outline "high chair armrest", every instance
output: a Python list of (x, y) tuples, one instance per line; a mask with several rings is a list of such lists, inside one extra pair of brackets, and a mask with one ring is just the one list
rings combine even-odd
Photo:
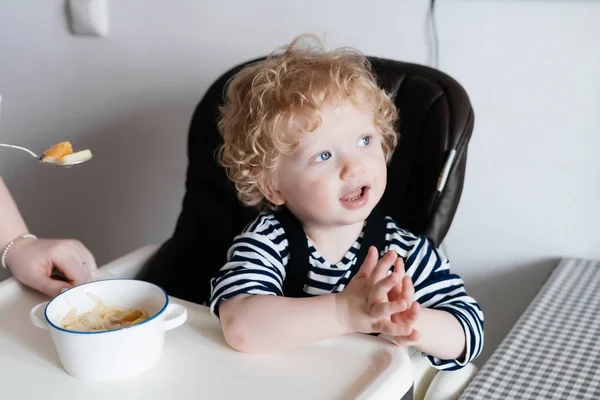
[(424, 400), (457, 400), (480, 369), (472, 363), (466, 364), (466, 366), (459, 370), (453, 371), (440, 371), (436, 374), (431, 382), (424, 398)]
[(461, 369), (456, 371), (440, 371), (434, 368), (425, 357), (422, 356), (420, 351), (410, 346), (407, 350), (410, 357), (412, 365), (413, 381), (413, 400), (457, 400), (464, 390), (479, 370), (475, 364), (470, 363)]
[(409, 355), (411, 359), (413, 378), (413, 400), (424, 400), (427, 392), (432, 382), (439, 371), (433, 367), (431, 365), (427, 359), (421, 355), (421, 352), (411, 346), (409, 349)]
[(94, 274), (94, 278), (118, 277), (125, 278), (134, 278), (147, 260), (156, 252), (160, 245), (148, 245), (137, 249), (106, 264), (98, 268), (98, 271)]

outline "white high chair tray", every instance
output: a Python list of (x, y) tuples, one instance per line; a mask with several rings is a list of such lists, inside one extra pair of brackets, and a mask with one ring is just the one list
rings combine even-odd
[(387, 340), (364, 335), (349, 335), (324, 341), (292, 351), (276, 354), (244, 354), (234, 351), (226, 344), (218, 323), (206, 307), (174, 298), (170, 300), (188, 307), (188, 320), (184, 325), (166, 333), (164, 352), (158, 364), (140, 376), (127, 380), (108, 382), (89, 382), (73, 378), (62, 367), (48, 331), (35, 328), (28, 319), (31, 307), (49, 299), (11, 279), (0, 283), (0, 398), (7, 399), (129, 399), (262, 399), (400, 399), (412, 386), (411, 362), (405, 351)]

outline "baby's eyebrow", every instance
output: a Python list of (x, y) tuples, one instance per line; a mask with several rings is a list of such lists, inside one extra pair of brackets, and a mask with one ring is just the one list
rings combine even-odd
[(295, 153), (308, 156), (313, 154), (319, 152), (326, 150), (326, 149), (322, 144), (316, 143), (313, 143), (309, 144), (304, 145), (306, 146), (301, 146), (299, 143), (296, 149)]
[(312, 157), (312, 155), (320, 151), (318, 150), (312, 151), (312, 149), (299, 149), (297, 148), (291, 155), (291, 157), (297, 159), (301, 159), (303, 160), (307, 158)]
[(319, 150), (309, 151), (308, 151), (302, 154), (302, 158), (305, 159), (311, 159), (318, 156), (322, 153), (329, 150), (325, 149), (317, 149)]

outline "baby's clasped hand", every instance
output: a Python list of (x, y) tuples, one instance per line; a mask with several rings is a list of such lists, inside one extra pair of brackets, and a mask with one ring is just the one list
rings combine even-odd
[(408, 346), (417, 345), (420, 339), (420, 333), (413, 328), (421, 311), (421, 307), (419, 303), (414, 300), (415, 289), (411, 277), (405, 274), (404, 264), (402, 259), (398, 258), (395, 264), (394, 271), (398, 273), (401, 278), (400, 283), (392, 288), (387, 295), (389, 301), (399, 301), (403, 298), (408, 307), (403, 311), (395, 314), (391, 316), (391, 320), (396, 326), (403, 327), (405, 332), (403, 335), (397, 335), (393, 337), (397, 344), (403, 346)]
[(392, 336), (405, 336), (411, 334), (412, 328), (403, 324), (397, 324), (391, 321), (392, 315), (406, 311), (410, 306), (403, 295), (395, 299), (391, 300), (389, 294), (400, 282), (404, 273), (398, 272), (398, 268), (394, 267), (394, 272), (388, 275), (391, 266), (403, 262), (394, 251), (388, 252), (385, 256), (378, 260), (378, 253), (376, 247), (371, 247), (365, 260), (360, 270), (343, 291), (337, 294), (337, 309), (338, 319), (347, 332), (373, 333), (378, 332)]

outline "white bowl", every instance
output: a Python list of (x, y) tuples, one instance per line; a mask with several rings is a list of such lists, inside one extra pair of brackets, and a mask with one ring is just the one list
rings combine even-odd
[[(30, 317), (32, 323), (37, 327), (49, 330), (64, 369), (74, 377), (86, 380), (101, 381), (113, 380), (133, 377), (147, 370), (157, 363), (162, 355), (165, 331), (178, 327), (187, 320), (187, 311), (182, 305), (170, 303), (167, 293), (160, 286), (134, 279), (110, 279), (92, 282), (74, 287), (60, 294), (50, 301), (36, 306), (31, 310)], [(92, 296), (101, 300), (107, 305), (124, 308), (140, 308), (147, 312), (149, 319), (134, 326), (109, 331), (93, 332), (78, 332), (60, 328), (60, 322), (74, 306), (79, 314), (93, 310), (97, 302)]]

